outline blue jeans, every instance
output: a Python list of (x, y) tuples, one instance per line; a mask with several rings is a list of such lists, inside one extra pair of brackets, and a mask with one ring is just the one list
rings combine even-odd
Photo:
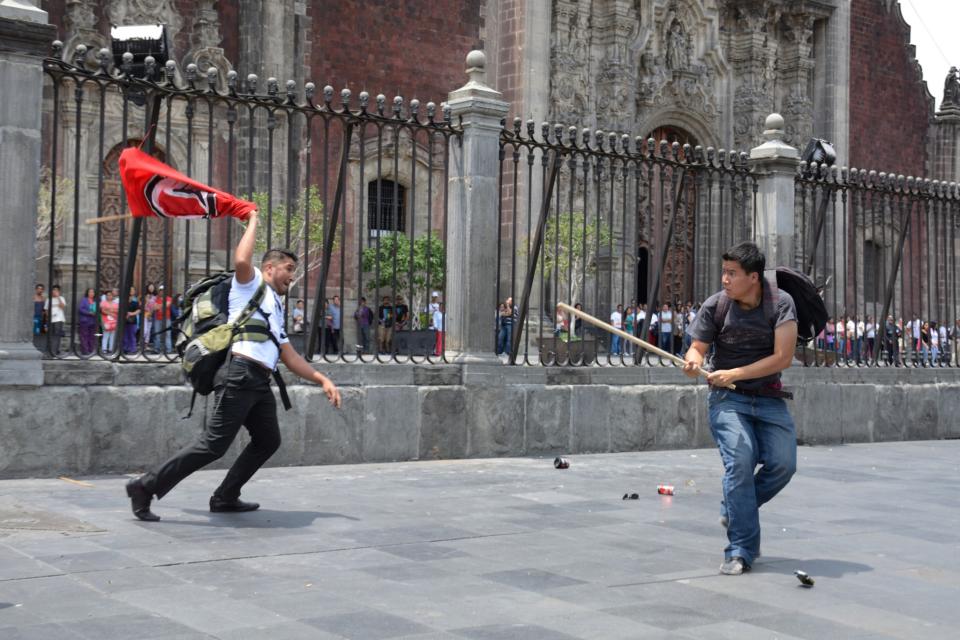
[(151, 335), (153, 348), (158, 352), (165, 347), (164, 353), (172, 352), (172, 334), (173, 330), (168, 328), (171, 326), (171, 321), (166, 321), (168, 329), (164, 332), (164, 320), (155, 318), (152, 321), (152, 330)]
[(512, 324), (502, 325), (501, 326), (498, 334), (496, 354), (499, 355), (505, 353), (510, 353), (512, 346)]
[(671, 332), (660, 332), (659, 337), (659, 348), (672, 354), (674, 352), (673, 345), (673, 337)]
[[(711, 390), (708, 401), (711, 432), (719, 450), (724, 467), (722, 515), (728, 517), (726, 560), (737, 555), (750, 565), (759, 552), (761, 534), (758, 509), (785, 487), (795, 472), (797, 452), (795, 426), (783, 399), (762, 397), (750, 397), (724, 390)], [(762, 465), (759, 471), (755, 471), (758, 464)]]
[(619, 355), (621, 347), (621, 337), (615, 334), (611, 336), (611, 342), (610, 351), (611, 355)]

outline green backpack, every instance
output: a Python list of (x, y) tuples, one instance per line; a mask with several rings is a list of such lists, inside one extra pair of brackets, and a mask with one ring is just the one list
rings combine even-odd
[[(176, 348), (182, 360), (181, 368), (194, 390), (189, 416), (197, 395), (208, 395), (214, 390), (218, 371), (228, 362), (232, 344), (240, 340), (260, 342), (271, 339), (280, 350), (280, 344), (270, 330), (266, 320), (251, 317), (258, 309), (264, 317), (269, 317), (260, 307), (266, 291), (266, 282), (262, 282), (235, 322), (228, 322), (229, 296), (234, 275), (234, 271), (225, 271), (206, 278), (192, 286), (185, 292), (181, 306), (182, 312), (178, 322)], [(290, 405), (282, 379), (276, 370), (273, 376), (277, 382), (285, 408), (289, 409)]]

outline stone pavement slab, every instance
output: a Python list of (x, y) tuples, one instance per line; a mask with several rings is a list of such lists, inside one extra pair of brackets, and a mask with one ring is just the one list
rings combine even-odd
[[(263, 503), (260, 512), (212, 515), (204, 507), (224, 471), (201, 471), (154, 505), (163, 521), (143, 524), (132, 517), (123, 487), (126, 476), (0, 481), (0, 638), (53, 640), (292, 639), (543, 640), (598, 639), (915, 639), (958, 637), (960, 610), (960, 441), (938, 441), (800, 448), (799, 472), (784, 492), (762, 510), (763, 554), (750, 573), (736, 578), (717, 575), (726, 538), (718, 523), (721, 465), (714, 449), (572, 456), (570, 469), (554, 470), (551, 458), (510, 458), (263, 469), (247, 487), (243, 497)], [(803, 589), (792, 573), (802, 568), (816, 580), (815, 588)], [(677, 487), (673, 497), (655, 493), (661, 482)], [(621, 500), (622, 494), (635, 492), (639, 500)]]

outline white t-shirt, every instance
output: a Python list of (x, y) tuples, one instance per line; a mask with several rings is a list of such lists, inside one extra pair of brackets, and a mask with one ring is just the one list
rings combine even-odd
[(861, 335), (855, 333), (857, 327), (853, 320), (848, 320), (846, 324), (846, 331), (848, 339), (855, 339)]
[(911, 322), (912, 332), (914, 339), (919, 339), (920, 337), (921, 323), (919, 319), (915, 319), (915, 320)]
[(668, 310), (666, 311), (662, 311), (660, 315), (660, 326), (659, 331), (662, 333), (668, 333), (672, 332), (672, 328), (673, 312)]
[(61, 296), (55, 296), (57, 297), (48, 298), (47, 307), (49, 315), (49, 322), (53, 323), (58, 322), (65, 322), (65, 316), (64, 311), (61, 305), (65, 304), (64, 298)]
[[(443, 331), (443, 313), (437, 307), (432, 313), (432, 322), (434, 330), (439, 331)], [(439, 305), (436, 306), (439, 307)]]
[[(267, 284), (260, 307), (270, 318), (265, 318), (259, 311), (255, 311), (251, 317), (267, 320), (271, 331), (281, 345), (290, 342), (283, 328), (284, 312), (282, 298)], [(271, 370), (276, 367), (280, 351), (271, 339), (262, 342), (246, 341), (236, 341), (231, 352), (256, 360)], [(254, 268), (256, 276), (247, 284), (240, 284), (234, 275), (229, 296), (228, 322), (232, 322), (237, 319), (263, 280), (262, 273), (258, 268)]]
[(866, 324), (866, 336), (869, 340), (875, 338), (876, 330), (876, 325), (871, 322)]
[(939, 347), (939, 333), (937, 329), (931, 329), (929, 332), (930, 338), (930, 342), (932, 347)]
[(618, 311), (614, 311), (610, 317), (611, 325), (618, 329), (623, 329), (622, 318), (622, 313)]

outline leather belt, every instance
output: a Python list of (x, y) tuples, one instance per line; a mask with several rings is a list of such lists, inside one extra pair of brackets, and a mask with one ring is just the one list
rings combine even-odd
[(711, 385), (711, 389), (722, 391), (727, 391), (750, 397), (764, 397), (786, 399), (793, 399), (794, 395), (786, 390), (767, 387), (763, 387), (756, 389), (744, 389), (738, 388), (734, 389), (730, 389), (723, 387), (716, 387)]
[(257, 360), (241, 354), (233, 353), (232, 355), (232, 359), (240, 362), (246, 365), (253, 365), (267, 376), (273, 371), (268, 368), (261, 362)]

